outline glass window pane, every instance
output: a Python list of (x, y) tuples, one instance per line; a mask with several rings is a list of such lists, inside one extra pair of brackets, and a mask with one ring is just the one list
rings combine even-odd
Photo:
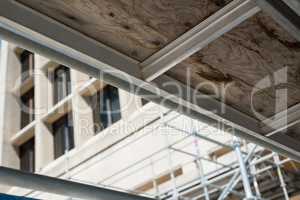
[(22, 81), (25, 81), (29, 76), (33, 74), (34, 66), (34, 55), (33, 53), (26, 50), (21, 54), (20, 59), (21, 65)]
[(120, 105), (118, 89), (114, 87), (111, 87), (109, 92), (110, 100), (111, 106), (110, 104), (111, 109), (111, 113), (112, 123), (113, 123), (121, 119), (120, 109)]
[(70, 76), (70, 69), (64, 66), (60, 66), (54, 70), (54, 102), (56, 103), (60, 101), (64, 98), (69, 95), (71, 91)]
[(54, 145), (54, 154), (56, 159), (64, 154), (65, 154), (65, 152), (70, 150), (74, 148), (74, 140), (73, 127), (71, 124), (71, 119), (70, 115), (65, 115), (65, 116), (61, 118), (53, 124)]
[(106, 128), (121, 119), (120, 106), (119, 96), (118, 89), (112, 86), (106, 86), (103, 90), (98, 92), (97, 95), (97, 101), (95, 102), (93, 101), (94, 118), (95, 128), (96, 133)]
[(33, 121), (34, 121), (35, 116), (34, 113), (34, 106), (35, 108), (34, 101), (34, 88), (33, 88), (30, 90), (21, 97), (21, 128), (23, 128)]
[(20, 168), (21, 170), (33, 173), (35, 169), (35, 151), (34, 142), (34, 138), (31, 139), (19, 147), (20, 166)]

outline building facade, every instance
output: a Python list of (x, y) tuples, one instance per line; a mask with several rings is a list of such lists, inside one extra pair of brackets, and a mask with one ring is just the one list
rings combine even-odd
[[(125, 119), (142, 105), (140, 99), (116, 88), (105, 84), (86, 75), (55, 63), (45, 58), (11, 44), (3, 42), (1, 54), (2, 55), (1, 64), (2, 68), (1, 87), (2, 94), (1, 103), (2, 116), (1, 117), (1, 165), (22, 170), (33, 173), (39, 173), (50, 164), (62, 158), (66, 153), (79, 148), (83, 145), (95, 135), (117, 122), (122, 118)], [(120, 107), (127, 107), (121, 110)], [(131, 101), (131, 106), (127, 103)]]
[[(32, 173), (36, 173), (85, 183), (152, 197), (158, 197), (162, 199), (174, 198), (201, 199), (216, 199), (221, 193), (235, 173), (239, 172), (238, 158), (236, 154), (233, 136), (223, 131), (186, 117), (145, 100), (74, 70), (12, 44), (2, 42), (1, 52), (0, 85), (0, 165)], [(298, 180), (297, 174), (299, 165), (287, 158), (280, 158), (278, 163), (275, 154), (253, 144), (242, 141), (238, 141), (239, 147), (245, 155), (249, 155), (249, 161), (245, 161), (245, 165), (249, 165), (249, 174), (253, 195), (270, 196), (276, 199), (285, 199), (286, 195), (295, 196), (299, 191), (295, 185)], [(70, 198), (26, 189), (7, 186), (2, 186), (1, 191), (7, 193), (41, 199), (70, 199)], [(276, 166), (284, 171), (284, 180), (289, 180), (286, 188), (282, 187), (283, 183), (278, 175), (276, 184), (266, 190), (269, 181), (274, 182), (275, 178), (267, 174), (273, 172)], [(225, 196), (231, 199), (244, 199), (243, 187), (241, 181)], [(272, 162), (271, 168), (265, 162)]]

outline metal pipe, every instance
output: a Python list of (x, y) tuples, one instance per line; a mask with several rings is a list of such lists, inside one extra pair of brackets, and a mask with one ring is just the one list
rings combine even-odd
[[(256, 175), (259, 174), (263, 173), (273, 168), (273, 166), (268, 166), (262, 169), (260, 169), (256, 171)], [(290, 159), (286, 159), (282, 161), (278, 164), (281, 165), (290, 161), (292, 161)]]
[[(225, 186), (222, 193), (226, 192), (225, 191), (225, 190), (229, 191), (233, 191), (233, 187), (238, 183), (241, 177), (238, 175), (240, 174), (235, 172), (239, 172), (239, 169), (235, 169), (226, 173), (209, 180), (208, 179), (208, 184), (212, 185), (217, 182), (228, 177), (233, 175), (232, 179), (227, 183), (227, 187), (231, 185), (230, 189), (225, 189), (227, 188)], [(254, 161), (250, 163), (250, 167), (252, 165), (255, 165), (263, 162), (273, 156), (273, 153), (270, 154), (265, 156), (260, 159)], [(257, 170), (255, 175), (261, 174), (267, 171), (268, 170), (273, 168), (273, 166), (272, 166), (265, 167), (267, 168)], [(179, 194), (183, 195), (187, 194), (191, 192), (191, 189), (189, 189), (182, 192)], [(286, 159), (282, 161), (280, 161), (279, 165), (281, 165), (285, 163), (290, 161), (290, 159)], [(201, 184), (193, 188), (194, 189), (202, 188), (203, 186), (203, 184)], [(250, 155), (249, 153), (245, 160), (246, 161), (248, 161), (250, 157)], [(253, 148), (252, 153), (254, 150)], [(228, 195), (228, 194), (229, 193), (225, 194)], [(166, 193), (165, 191), (164, 193)]]
[(234, 187), (240, 180), (240, 175), (238, 170), (237, 173), (234, 174), (230, 180), (227, 185), (222, 192), (218, 199), (219, 200), (223, 200), (227, 197), (230, 192)]
[[(201, 181), (204, 186), (204, 190), (205, 200), (210, 200), (210, 198), (208, 188), (207, 180), (204, 174), (203, 166), (202, 164), (202, 160), (200, 159), (196, 159), (197, 169), (198, 167), (199, 176), (201, 177)], [(194, 139), (194, 146), (196, 153), (196, 157), (199, 158), (200, 158), (200, 154), (198, 142), (196, 136)]]
[[(169, 139), (169, 135), (167, 134), (165, 134), (165, 140), (167, 148), (168, 156), (168, 162), (170, 170), (170, 174), (173, 188), (173, 199), (175, 200), (179, 199), (179, 194), (177, 190), (176, 178), (174, 172), (173, 168), (173, 164), (172, 153), (170, 147), (171, 147)], [(165, 122), (164, 116), (163, 113), (161, 113), (160, 118), (161, 127), (164, 127), (166, 123)]]
[[(244, 193), (236, 190), (232, 190), (231, 193), (235, 195), (243, 198), (245, 195)], [(218, 190), (223, 190), (224, 189), (226, 185), (221, 185), (223, 186), (212, 184), (209, 185), (212, 187), (220, 189)]]
[[(231, 146), (218, 141), (203, 135), (195, 133), (194, 133), (192, 134), (199, 138), (202, 139), (203, 139), (214, 144), (224, 147), (232, 149), (234, 148)], [(185, 130), (181, 129), (180, 129), (169, 124), (166, 124), (166, 126), (175, 130), (183, 132), (190, 135), (193, 133), (191, 133)]]
[(152, 176), (153, 178), (152, 183), (153, 181), (153, 185), (155, 189), (155, 195), (157, 199), (160, 199), (159, 196), (160, 198), (160, 194), (159, 187), (156, 180), (156, 175), (153, 161), (151, 160), (153, 159), (150, 159), (151, 169)]
[[(239, 170), (235, 170), (235, 173), (219, 197), (218, 200), (222, 200), (225, 199), (230, 192), (235, 186), (239, 181), (241, 177), (240, 176), (240, 172)], [(255, 150), (257, 147), (256, 145), (248, 154), (244, 161), (244, 162), (248, 162), (248, 161), (252, 155), (255, 151)]]
[(233, 167), (229, 165), (224, 164), (217, 161), (212, 160), (201, 156), (199, 158), (198, 156), (193, 154), (189, 152), (183, 151), (183, 150), (171, 147), (169, 147), (173, 150), (181, 153), (187, 155), (191, 156), (199, 160), (205, 160), (205, 161), (213, 163), (219, 166), (221, 166), (229, 169), (233, 169)]
[(275, 154), (274, 157), (275, 165), (276, 163), (277, 172), (279, 179), (281, 188), (282, 188), (285, 199), (285, 200), (289, 200), (289, 197), (285, 182), (283, 176), (279, 163), (280, 162), (280, 158), (279, 158), (278, 154)]
[[(213, 193), (217, 192), (224, 189), (225, 186), (221, 186), (212, 184), (210, 186), (215, 188), (217, 189), (213, 189), (209, 191), (210, 194)], [(244, 196), (244, 194), (240, 192), (233, 190), (232, 189), (232, 193), (236, 195), (237, 196), (241, 197), (242, 199)], [(197, 195), (195, 198), (194, 196), (192, 200), (196, 200), (204, 196), (202, 195), (204, 194), (199, 194), (201, 195)]]
[(253, 178), (253, 183), (256, 195), (260, 200), (261, 198), (261, 193), (260, 193), (258, 181), (256, 177), (256, 166), (254, 165), (250, 165), (250, 168), (251, 174)]
[(234, 142), (234, 147), (237, 157), (239, 163), (240, 171), (244, 188), (246, 197), (246, 199), (254, 199), (249, 180), (247, 169), (241, 152), (240, 146), (240, 141), (236, 138)]
[[(228, 182), (227, 187), (231, 186), (230, 187), (229, 189), (224, 186), (225, 189), (222, 191), (226, 193), (225, 190), (232, 192), (235, 186), (239, 181), (241, 177), (239, 175), (239, 169), (237, 168), (233, 168), (232, 166), (232, 170), (226, 173), (223, 173), (223, 174), (212, 179), (209, 179), (207, 183), (210, 185), (214, 184), (214, 183), (231, 176), (233, 176), (231, 180), (231, 181)], [(253, 165), (261, 163), (270, 158), (270, 155), (266, 155), (266, 156), (261, 158), (261, 159), (254, 161), (256, 162), (251, 162), (250, 165)], [(250, 154), (249, 153), (245, 160), (248, 161), (251, 155), (252, 155), (256, 148), (253, 148)], [(183, 195), (188, 194), (190, 191), (190, 189), (189, 189), (182, 192), (179, 194)], [(193, 188), (202, 188), (203, 186), (203, 184), (201, 184)], [(263, 173), (265, 171), (257, 171), (257, 174)], [(220, 169), (219, 169), (214, 172), (216, 172), (220, 171)], [(286, 160), (285, 162), (281, 162), (280, 164), (287, 162)], [(198, 179), (194, 179), (194, 181)], [(209, 177), (208, 175), (205, 176)], [(228, 195), (229, 193), (225, 194)], [(267, 157), (266, 158), (266, 159), (263, 158)], [(214, 173), (209, 173), (212, 174)], [(165, 191), (164, 193), (166, 193)], [(224, 196), (224, 193), (223, 194)]]
[(139, 196), (132, 194), (102, 188), (91, 185), (84, 184), (56, 178), (35, 174), (28, 173), (17, 170), (4, 167), (0, 167), (0, 184), (11, 186), (15, 186), (23, 188), (30, 189), (43, 192), (56, 194), (66, 196), (83, 199), (92, 200), (141, 200), (151, 200), (151, 198)]
[(172, 153), (170, 149), (168, 149), (168, 160), (170, 171), (171, 178), (173, 189), (173, 196), (174, 200), (177, 200), (179, 196), (177, 189), (176, 180), (176, 178), (173, 170), (173, 166)]

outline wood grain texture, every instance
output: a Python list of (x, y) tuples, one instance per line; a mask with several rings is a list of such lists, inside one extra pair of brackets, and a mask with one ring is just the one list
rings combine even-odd
[(231, 0), (46, 0), (17, 0), (20, 2), (38, 11), (99, 41), (125, 54), (138, 60), (142, 61), (188, 30), (202, 21), (214, 13)]
[[(255, 94), (253, 105), (256, 111), (268, 117), (275, 113), (276, 89), (281, 88), (288, 88), (288, 107), (300, 102), (300, 45), (267, 15), (260, 13), (235, 28), (171, 70), (167, 74), (185, 83), (187, 70), (191, 71), (191, 84), (195, 89), (200, 83), (212, 83), (217, 87), (218, 92), (223, 91), (219, 88), (226, 88), (226, 94), (224, 99), (220, 99), (220, 93), (215, 98), (219, 99), (245, 113), (255, 117), (250, 105), (251, 93), (258, 82), (267, 76), (272, 76), (274, 72), (288, 66), (288, 83), (269, 87)], [(46, 0), (18, 0), (18, 1), (75, 29), (137, 60), (142, 61), (223, 7), (231, 0)], [(206, 84), (199, 89), (204, 93), (215, 94), (214, 88)]]
[[(250, 106), (251, 93), (253, 89), (258, 87), (257, 83), (266, 77), (270, 76), (273, 82), (273, 73), (285, 67), (288, 67), (288, 82), (277, 85), (274, 84), (254, 94), (253, 103), (255, 110), (267, 117), (272, 116), (275, 112), (276, 92), (277, 89), (288, 88), (288, 107), (300, 102), (300, 43), (295, 40), (282, 29), (269, 17), (262, 13), (256, 16), (251, 18), (189, 58), (168, 72), (169, 75), (176, 79), (186, 82), (186, 71), (191, 70), (191, 84), (194, 89), (198, 85), (204, 82), (212, 83), (218, 87), (225, 86), (226, 90), (225, 102), (243, 112), (255, 117)], [(212, 87), (200, 87), (200, 91), (210, 94), (215, 94)]]

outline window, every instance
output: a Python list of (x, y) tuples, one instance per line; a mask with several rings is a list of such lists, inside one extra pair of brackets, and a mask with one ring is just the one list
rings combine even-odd
[(57, 158), (61, 156), (66, 152), (74, 148), (74, 139), (72, 122), (72, 118), (70, 114), (67, 114), (61, 118), (53, 124), (54, 147), (54, 152), (55, 158)]
[(60, 101), (64, 98), (69, 95), (71, 91), (70, 76), (70, 69), (62, 65), (55, 69), (54, 74), (54, 102), (56, 103)]
[(19, 147), (20, 168), (23, 172), (24, 171), (32, 173), (35, 171), (35, 153), (34, 138), (31, 139)]
[(93, 107), (94, 115), (95, 131), (97, 132), (104, 129), (121, 119), (120, 106), (118, 89), (112, 86), (106, 86), (103, 90), (98, 92), (96, 95), (96, 101)]
[(30, 90), (21, 97), (21, 128), (23, 128), (33, 121), (34, 121), (34, 88), (33, 88)]
[(34, 69), (34, 55), (33, 53), (26, 50), (21, 54), (20, 59), (21, 65), (22, 81), (23, 82), (29, 78), (33, 73)]
[(141, 99), (142, 105), (143, 106), (144, 106), (149, 103), (149, 101), (143, 98)]

